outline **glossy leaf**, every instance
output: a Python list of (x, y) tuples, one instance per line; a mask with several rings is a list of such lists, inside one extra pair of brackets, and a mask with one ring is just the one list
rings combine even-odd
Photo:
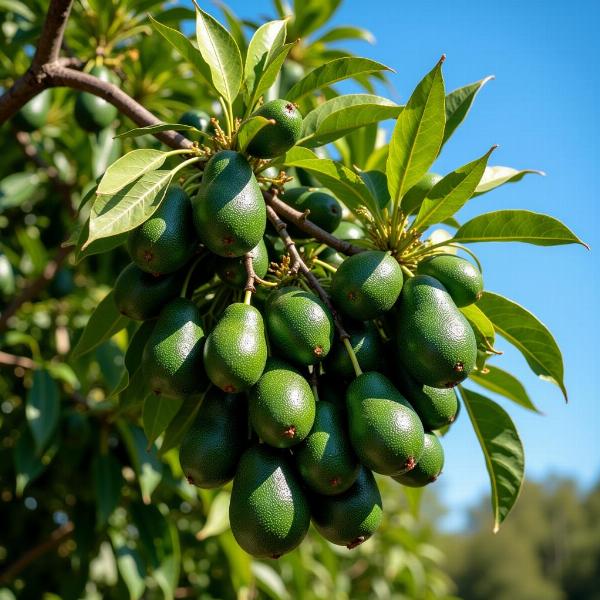
[(203, 396), (193, 396), (185, 399), (178, 412), (169, 424), (164, 434), (162, 443), (158, 455), (162, 456), (171, 449), (177, 447), (181, 442), (186, 433), (193, 423), (195, 419), (202, 402)]
[(471, 373), (470, 378), (476, 383), (491, 391), (501, 395), (513, 401), (526, 409), (539, 413), (539, 411), (532, 402), (523, 385), (518, 379), (511, 374), (495, 366), (488, 365), (484, 372), (475, 371)]
[(72, 352), (72, 357), (77, 358), (93, 350), (105, 341), (109, 339), (116, 333), (124, 328), (129, 323), (129, 319), (118, 312), (114, 299), (112, 290), (104, 298), (98, 305), (90, 317), (87, 324), (76, 345)]
[(276, 122), (272, 119), (268, 119), (264, 117), (257, 115), (243, 122), (239, 129), (237, 137), (238, 143), (238, 148), (240, 152), (244, 152), (249, 144), (259, 131), (266, 126), (272, 125)]
[(500, 526), (514, 505), (520, 492), (524, 477), (524, 450), (517, 431), (510, 417), (503, 408), (491, 400), (475, 392), (461, 387), (461, 393), (463, 400), (484, 455), (491, 484), (491, 498), (494, 522), (493, 531), (497, 532)]
[(386, 175), (380, 171), (373, 170), (369, 171), (363, 171), (359, 172), (359, 175), (369, 190), (373, 198), (375, 198), (378, 204), (381, 209), (385, 208), (388, 204), (390, 199)]
[(58, 423), (60, 412), (60, 396), (58, 386), (46, 369), (36, 369), (33, 374), (33, 382), (27, 396), (26, 407), (26, 417), (35, 442), (37, 452), (41, 453), (51, 438)]
[(239, 92), (242, 80), (242, 61), (239, 49), (235, 41), (226, 29), (210, 15), (197, 7), (196, 18), (196, 37), (199, 51), (210, 69), (212, 83), (216, 91), (231, 105)]
[(229, 30), (239, 49), (243, 60), (247, 53), (247, 48), (248, 44), (244, 32), (242, 22), (227, 5), (221, 2), (217, 2), (218, 6), (225, 16)]
[[(166, 131), (188, 131), (210, 139), (210, 135), (190, 125), (175, 123), (161, 123), (132, 129), (115, 136), (118, 138), (126, 139), (139, 137), (145, 135), (153, 135), (159, 132)], [(159, 152), (156, 150), (134, 150), (128, 154), (135, 152)]]
[(157, 438), (162, 434), (178, 412), (183, 402), (181, 399), (174, 399), (161, 397), (151, 393), (144, 401), (142, 416), (143, 429), (148, 441), (148, 448), (150, 448)]
[(550, 216), (524, 210), (501, 210), (480, 215), (463, 224), (455, 233), (453, 241), (465, 243), (488, 242), (522, 242), (542, 246), (547, 246), (577, 243), (587, 247), (577, 236), (558, 220)]
[(516, 303), (495, 293), (485, 291), (476, 305), (492, 322), (497, 333), (503, 337), (512, 344), (522, 353), (533, 372), (542, 378), (556, 384), (561, 390), (566, 400), (568, 395), (563, 381), (564, 373), (563, 359), (559, 348), (551, 333), (534, 315)]
[(102, 527), (106, 522), (119, 503), (123, 481), (121, 473), (121, 466), (117, 459), (111, 454), (99, 454), (96, 457), (93, 467), (95, 486), (95, 497), (97, 504), (97, 514), (98, 526)]
[(495, 337), (495, 332), (493, 324), (475, 303), (473, 304), (459, 309), (469, 322), (477, 337), (487, 349), (492, 352), (497, 353), (494, 349)]
[(326, 87), (343, 80), (351, 78), (358, 74), (382, 71), (392, 71), (389, 67), (375, 61), (369, 59), (356, 57), (343, 57), (331, 61), (320, 66), (315, 69), (294, 85), (287, 93), (285, 97), (289, 100), (296, 101), (316, 90)]
[(406, 106), (398, 118), (391, 137), (386, 168), (390, 195), (394, 202), (398, 202), (407, 191), (416, 184), (428, 170), (439, 153), (443, 137), (445, 124), (445, 98), (444, 83), (441, 70), (443, 59), (425, 77), (415, 89)]
[(287, 56), (291, 50), (296, 44), (296, 42), (291, 42), (277, 49), (274, 53), (270, 61), (264, 70), (260, 75), (254, 87), (254, 91), (249, 101), (249, 106), (253, 107), (262, 94), (264, 94), (275, 82), (282, 66)]
[(366, 29), (360, 27), (348, 26), (337, 26), (329, 30), (314, 41), (313, 43), (328, 43), (343, 40), (362, 40), (371, 44), (375, 44), (375, 39), (372, 33)]
[(196, 535), (196, 539), (201, 541), (210, 537), (216, 536), (221, 534), (229, 528), (229, 516), (228, 514), (230, 498), (230, 493), (226, 491), (221, 491), (212, 499), (206, 520), (202, 528)]
[(424, 199), (412, 227), (421, 230), (434, 223), (440, 223), (452, 216), (471, 198), (484, 170), (489, 157), (496, 147), (494, 146), (488, 152), (478, 159), (463, 166), (442, 178), (431, 190)]
[(519, 170), (508, 167), (498, 166), (487, 167), (475, 191), (475, 195), (480, 195), (507, 183), (511, 183), (521, 181), (527, 174), (535, 174), (545, 176), (545, 172), (541, 171), (528, 169), (523, 170)]

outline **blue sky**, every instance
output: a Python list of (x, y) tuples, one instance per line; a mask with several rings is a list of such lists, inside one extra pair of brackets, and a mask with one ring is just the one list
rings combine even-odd
[[(518, 375), (545, 416), (534, 415), (508, 402), (500, 402), (510, 410), (526, 449), (526, 476), (539, 479), (555, 473), (572, 476), (585, 488), (600, 476), (600, 362), (598, 358), (600, 297), (598, 284), (600, 243), (599, 220), (600, 117), (597, 106), (600, 93), (600, 70), (597, 64), (600, 3), (590, 0), (565, 3), (559, 0), (433, 1), (413, 4), (387, 0), (345, 0), (335, 17), (333, 23), (360, 25), (373, 31), (377, 44), (344, 44), (355, 52), (382, 61), (398, 71), (391, 78), (396, 92), (392, 99), (404, 102), (422, 77), (444, 53), (448, 56), (443, 69), (448, 91), (493, 73), (496, 78), (481, 91), (469, 116), (445, 148), (434, 170), (445, 173), (479, 156), (494, 143), (501, 144), (490, 163), (547, 171), (546, 178), (534, 176), (473, 200), (459, 215), (461, 222), (481, 212), (503, 208), (522, 208), (555, 215), (592, 246), (591, 253), (579, 246), (544, 248), (522, 244), (480, 244), (471, 246), (484, 265), (486, 288), (514, 299), (537, 315), (551, 329), (563, 351), (570, 403), (565, 405), (557, 388), (534, 377), (519, 354), (501, 341), (497, 346), (506, 352), (495, 364)], [(446, 469), (437, 486), (444, 504), (451, 510), (445, 526), (453, 528), (462, 524), (465, 510), (489, 489), (485, 464), (465, 413), (445, 440)], [(240, 17), (274, 14), (268, 0), (230, 0), (228, 4)]]

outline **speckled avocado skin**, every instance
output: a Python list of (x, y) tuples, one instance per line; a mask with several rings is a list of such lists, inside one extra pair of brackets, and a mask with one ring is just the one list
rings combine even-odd
[(193, 212), (194, 222), (199, 238), (211, 251), (220, 256), (229, 257), (241, 256), (255, 247), (263, 237), (266, 225), (266, 209), (261, 190), (248, 162), (240, 153), (229, 150), (224, 150), (215, 154), (206, 165), (201, 186), (193, 202)]
[(248, 553), (259, 558), (276, 558), (296, 548), (304, 538), (308, 530), (310, 522), (310, 512), (308, 503), (285, 453), (270, 448), (264, 444), (250, 448), (242, 455), (234, 479), (229, 510), (229, 515), (232, 533), (240, 546)]
[(436, 435), (428, 432), (425, 436), (425, 443), (424, 450), (420, 459), (415, 467), (409, 472), (403, 474), (392, 476), (396, 481), (406, 486), (413, 487), (422, 487), (435, 481), (441, 473), (444, 463), (444, 453), (442, 445)]
[(233, 303), (226, 308), (215, 327), (207, 337), (204, 349), (204, 363), (207, 374), (213, 384), (226, 392), (233, 393), (238, 393), (246, 390), (256, 383), (262, 374), (267, 360), (267, 346), (262, 315), (254, 306), (241, 303)]
[[(232, 288), (241, 289), (246, 285), (247, 275), (243, 262), (243, 258), (229, 258), (217, 257), (215, 271), (223, 283)], [(269, 255), (263, 239), (251, 251), (253, 255), (252, 262), (255, 273), (259, 278), (264, 278), (268, 271), (269, 265)]]
[(200, 311), (191, 301), (181, 298), (177, 298), (171, 302), (162, 310), (152, 333), (145, 347), (142, 359), (142, 368), (150, 390), (155, 393), (167, 397), (181, 398), (201, 392), (206, 386), (207, 381), (202, 362), (202, 351), (204, 336)]
[(399, 296), (403, 285), (403, 275), (399, 264), (392, 256), (382, 251), (366, 251), (349, 257), (338, 267), (337, 272), (332, 276), (331, 294), (336, 306), (346, 315), (357, 320), (370, 320), (382, 315), (393, 307)]
[(293, 450), (297, 469), (306, 485), (313, 491), (320, 494), (329, 495), (339, 494), (347, 490), (355, 481), (359, 472), (359, 462), (352, 447), (344, 426), (344, 416), (338, 406), (321, 399), (316, 405), (316, 412), (313, 426), (307, 438)]
[(134, 320), (145, 320), (156, 317), (167, 302), (179, 294), (182, 281), (178, 273), (156, 277), (143, 271), (136, 265), (132, 263), (123, 269), (115, 282), (114, 289), (114, 300), (120, 313)]
[(325, 358), (330, 350), (334, 333), (334, 325), (332, 316), (329, 310), (316, 295), (298, 288), (285, 287), (270, 294), (266, 304), (266, 321), (269, 338), (282, 356), (299, 365), (309, 365), (314, 364)]
[(406, 282), (397, 306), (396, 323), (396, 336), (398, 356), (403, 366), (414, 379), (423, 384), (438, 388), (451, 387), (466, 379), (474, 367), (477, 354), (477, 349), (475, 336), (467, 320), (457, 308), (444, 286), (434, 278), (424, 275), (417, 275)]
[(350, 549), (355, 548), (373, 535), (380, 525), (382, 518), (382, 502), (380, 493), (372, 473), (366, 467), (362, 466), (355, 482), (346, 492), (333, 496), (310, 495), (309, 499), (313, 523), (320, 534), (329, 541), (337, 545), (345, 546)]
[(315, 417), (315, 399), (309, 384), (303, 376), (289, 364), (277, 359), (269, 358), (263, 374), (250, 392), (249, 401), (249, 412), (251, 425), (262, 440), (273, 447), (282, 448), (290, 447), (302, 441), (310, 433)]
[(424, 429), (418, 416), (406, 400), (387, 378), (380, 373), (372, 371), (360, 375), (349, 386), (346, 393), (348, 427), (351, 441), (355, 451), (362, 463), (375, 472), (389, 475), (409, 470), (419, 461), (424, 445)]
[(470, 305), (478, 301), (483, 292), (483, 279), (480, 271), (469, 261), (460, 257), (452, 255), (440, 254), (427, 259), (419, 263), (417, 270), (418, 274), (428, 275), (435, 278), (445, 287), (457, 306), (462, 307)]
[(248, 432), (247, 427), (246, 404), (244, 397), (224, 393), (212, 387), (204, 397), (194, 422), (182, 441), (179, 453), (181, 468), (189, 483), (201, 488), (213, 488), (221, 486), (233, 478), (240, 458), (247, 445)]
[[(285, 202), (301, 212), (309, 211), (309, 218), (312, 222), (328, 232), (332, 232), (340, 225), (342, 214), (342, 209), (340, 204), (335, 197), (321, 189), (308, 187), (297, 187), (286, 190), (282, 198)], [(287, 230), (293, 238), (302, 238), (311, 237), (296, 226), (289, 224)]]
[(197, 245), (197, 238), (192, 221), (192, 212), (190, 200), (186, 193), (178, 186), (172, 186), (168, 190), (160, 206), (148, 220), (129, 233), (127, 245), (129, 253), (133, 261), (140, 269), (153, 274), (164, 274), (173, 272), (184, 266), (194, 253)]

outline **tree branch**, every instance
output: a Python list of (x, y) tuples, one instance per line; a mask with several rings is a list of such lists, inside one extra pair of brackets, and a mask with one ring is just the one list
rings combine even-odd
[(54, 62), (58, 59), (69, 15), (73, 4), (73, 0), (51, 0), (34, 57), (32, 61), (31, 69), (35, 72), (40, 69), (43, 65)]

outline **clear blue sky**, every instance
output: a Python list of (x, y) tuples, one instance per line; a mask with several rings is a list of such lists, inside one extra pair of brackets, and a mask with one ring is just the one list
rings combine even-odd
[[(393, 99), (403, 102), (443, 52), (448, 56), (443, 70), (448, 91), (491, 74), (497, 77), (481, 91), (468, 118), (448, 144), (434, 169), (442, 174), (481, 155), (493, 143), (501, 144), (491, 163), (547, 171), (546, 178), (534, 176), (473, 200), (460, 214), (460, 221), (491, 209), (522, 208), (551, 214), (562, 220), (592, 247), (591, 253), (579, 246), (543, 248), (522, 244), (481, 244), (472, 246), (484, 264), (486, 287), (512, 298), (532, 311), (551, 329), (563, 351), (570, 403), (565, 405), (557, 388), (534, 377), (520, 355), (506, 344), (497, 344), (506, 353), (495, 363), (520, 377), (545, 416), (536, 416), (507, 402), (502, 402), (514, 418), (526, 449), (526, 475), (538, 479), (553, 473), (573, 476), (585, 488), (600, 477), (600, 320), (599, 267), (600, 238), (599, 199), (600, 153), (600, 71), (598, 67), (600, 4), (595, 0), (536, 0), (470, 1), (464, 0), (403, 3), (396, 0), (344, 1), (333, 23), (360, 25), (373, 31), (377, 44), (345, 44), (353, 51), (388, 64), (398, 72), (390, 77), (398, 94)], [(452, 510), (446, 523), (450, 528), (461, 524), (465, 509), (488, 490), (487, 471), (466, 414), (462, 415), (444, 442), (447, 458), (445, 471), (437, 486), (444, 504)], [(229, 0), (229, 4), (239, 16), (274, 15), (268, 0)]]

